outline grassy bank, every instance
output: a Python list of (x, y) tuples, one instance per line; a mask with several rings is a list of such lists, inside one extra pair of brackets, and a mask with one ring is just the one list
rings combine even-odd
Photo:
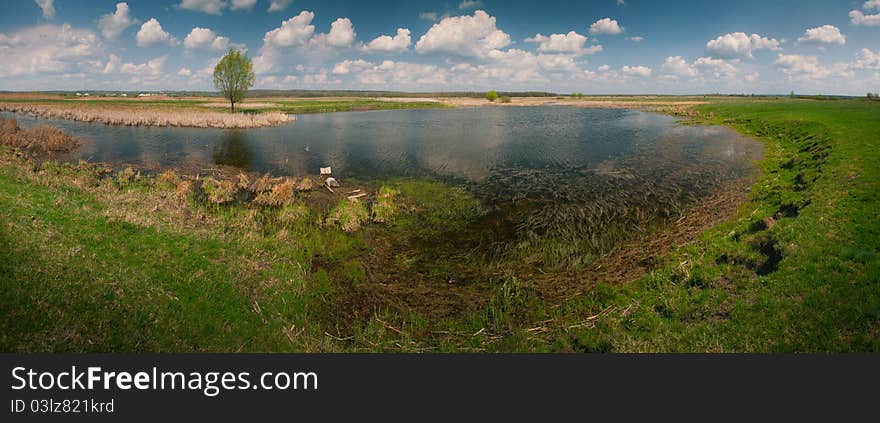
[(483, 206), (469, 193), (437, 182), (408, 180), (371, 181), (356, 185), (370, 196), (360, 203), (314, 191), (281, 196), (282, 188), (258, 188), (252, 179), (244, 190), (264, 202), (234, 203), (226, 183), (173, 177), (140, 177), (135, 173), (109, 174), (93, 166), (33, 162), (7, 148), (0, 155), (0, 304), (0, 351), (860, 351), (880, 349), (880, 269), (877, 252), (880, 228), (876, 215), (880, 178), (876, 133), (880, 133), (880, 106), (863, 101), (729, 100), (670, 110), (703, 122), (729, 125), (766, 143), (763, 172), (735, 217), (684, 243), (653, 265), (650, 274), (630, 283), (601, 283), (592, 272), (568, 271), (565, 283), (594, 287), (563, 298), (542, 294), (537, 279), (550, 277), (508, 261), (480, 267), (473, 251), (456, 251), (453, 236), (486, 214)]

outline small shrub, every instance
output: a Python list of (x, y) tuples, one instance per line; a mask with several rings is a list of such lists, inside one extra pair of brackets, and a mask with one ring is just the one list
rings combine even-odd
[(488, 91), (486, 94), (486, 99), (490, 101), (491, 102), (493, 102), (499, 98), (499, 96), (497, 92), (493, 90), (492, 91)]
[(502, 96), (500, 100), (502, 104), (503, 103), (511, 103), (511, 98), (508, 96)]

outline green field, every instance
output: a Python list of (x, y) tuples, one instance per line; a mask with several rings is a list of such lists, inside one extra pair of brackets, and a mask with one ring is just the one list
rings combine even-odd
[[(402, 179), (364, 182), (364, 186), (385, 195), (368, 210), (344, 202), (320, 206), (296, 203), (279, 208), (217, 206), (194, 198), (179, 198), (174, 186), (158, 178), (104, 177), (93, 166), (27, 162), (8, 148), (0, 153), (0, 298), (0, 351), (549, 351), (602, 352), (651, 351), (880, 351), (880, 223), (876, 212), (880, 196), (880, 103), (856, 100), (821, 101), (728, 99), (699, 107), (698, 121), (731, 126), (766, 143), (762, 173), (734, 218), (702, 235), (698, 241), (673, 251), (646, 278), (620, 285), (600, 284), (581, 295), (560, 300), (543, 299), (513, 263), (495, 263), (491, 269), (474, 269), (474, 258), (455, 255), (444, 248), (444, 232), (467, 225), (482, 214), (481, 204), (466, 192), (437, 182)], [(282, 106), (310, 111), (360, 108), (364, 103), (309, 103), (305, 100)], [(473, 282), (464, 286), (431, 283), (452, 274), (468, 274)], [(452, 293), (425, 306), (439, 287)], [(371, 283), (378, 275), (398, 282), (381, 286)]]

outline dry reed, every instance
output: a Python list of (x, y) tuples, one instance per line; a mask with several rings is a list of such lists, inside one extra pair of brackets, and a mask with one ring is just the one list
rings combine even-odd
[(234, 129), (239, 128), (250, 128), (281, 125), (293, 118), (284, 113), (278, 112), (271, 112), (251, 114), (238, 113), (234, 114), (221, 112), (182, 109), (164, 110), (148, 108), (109, 108), (74, 105), (0, 103), (0, 111), (28, 114), (35, 117), (65, 119), (87, 122), (93, 122), (126, 126), (168, 126)]
[(69, 152), (83, 144), (83, 140), (79, 138), (65, 133), (56, 127), (45, 125), (37, 126), (26, 130), (19, 127), (15, 119), (8, 119), (0, 118), (0, 144), (40, 153), (59, 152)]

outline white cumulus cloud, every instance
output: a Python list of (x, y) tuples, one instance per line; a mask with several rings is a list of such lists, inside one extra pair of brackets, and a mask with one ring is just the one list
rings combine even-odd
[(292, 2), (292, 0), (272, 0), (268, 9), (268, 12), (279, 12), (284, 10), (288, 8)]
[(480, 0), (464, 0), (459, 4), (458, 8), (461, 10), (467, 10), (474, 9), (478, 7), (482, 7), (482, 1)]
[(857, 53), (856, 60), (853, 66), (858, 69), (865, 69), (880, 70), (880, 50), (875, 52), (867, 48), (863, 48)]
[(780, 50), (780, 41), (755, 34), (748, 35), (742, 32), (736, 32), (723, 35), (707, 42), (706, 47), (706, 51), (718, 57), (727, 58), (753, 58), (753, 51), (765, 49), (772, 50)]
[(610, 18), (603, 18), (591, 24), (589, 31), (591, 35), (615, 35), (623, 33), (623, 28), (619, 25), (618, 21)]
[(537, 34), (534, 37), (528, 38), (524, 41), (538, 44), (538, 51), (544, 53), (564, 53), (580, 55), (581, 54), (590, 54), (598, 52), (602, 50), (602, 46), (593, 46), (588, 49), (584, 48), (587, 38), (586, 36), (579, 34), (574, 31), (571, 31), (566, 34), (552, 34), (548, 36)]
[(209, 14), (220, 15), (226, 6), (226, 2), (223, 0), (182, 0), (178, 7), (189, 10), (197, 11)]
[(159, 21), (154, 18), (152, 18), (144, 23), (136, 35), (136, 42), (139, 47), (147, 47), (158, 44), (166, 44), (172, 46), (178, 44), (178, 40), (163, 29)]
[(819, 43), (844, 45), (846, 41), (846, 37), (842, 34), (838, 28), (832, 25), (824, 25), (819, 27), (808, 29), (806, 30), (804, 35), (798, 38), (798, 42), (805, 43)]
[(313, 12), (303, 10), (300, 14), (282, 22), (281, 26), (266, 33), (264, 37), (264, 44), (272, 46), (286, 47), (305, 44), (313, 36), (315, 28), (311, 23), (315, 16)]
[(116, 8), (114, 13), (103, 14), (99, 20), (98, 24), (103, 36), (109, 39), (117, 39), (121, 33), (130, 26), (135, 25), (138, 21), (131, 19), (129, 5), (125, 2), (116, 3)]
[(733, 78), (737, 76), (738, 70), (734, 63), (738, 63), (738, 59), (732, 62), (727, 60), (707, 57), (701, 57), (694, 61), (694, 67), (704, 73), (708, 73), (716, 79), (725, 78)]
[(331, 29), (329, 33), (316, 35), (311, 41), (312, 47), (323, 48), (329, 47), (334, 48), (341, 48), (350, 47), (354, 42), (356, 37), (356, 33), (353, 25), (350, 19), (346, 18), (337, 18), (331, 25)]
[(363, 47), (363, 51), (370, 53), (399, 53), (407, 50), (407, 49), (411, 43), (410, 30), (403, 28), (398, 28), (395, 36), (382, 35), (374, 39)]
[(104, 56), (103, 47), (98, 36), (91, 31), (84, 29), (77, 29), (67, 24), (59, 25), (40, 25), (24, 29), (8, 35), (0, 34), (0, 55), (15, 60), (0, 60), (0, 77), (34, 74), (59, 74), (72, 72), (99, 71), (104, 67)]
[(331, 72), (336, 75), (347, 75), (353, 72), (358, 72), (371, 67), (375, 64), (359, 59), (357, 60), (345, 60), (336, 64)]
[(862, 12), (858, 10), (852, 10), (849, 14), (850, 19), (852, 24), (860, 26), (880, 26), (880, 13), (876, 14), (869, 14), (867, 15)]
[(233, 10), (251, 10), (255, 5), (257, 0), (232, 0), (230, 7)]
[(652, 76), (652, 68), (645, 66), (638, 65), (640, 66), (623, 66), (621, 69), (621, 73), (627, 76), (633, 76), (642, 77), (646, 78)]
[(212, 30), (207, 28), (195, 27), (191, 31), (185, 38), (183, 42), (184, 47), (188, 49), (208, 49), (218, 51), (222, 51), (228, 49), (230, 46), (230, 42), (229, 38), (217, 34)]
[(454, 55), (476, 57), (486, 57), (490, 51), (504, 48), (512, 42), (509, 35), (496, 27), (496, 18), (481, 10), (477, 10), (472, 17), (468, 15), (445, 18), (430, 28), (417, 42), (415, 49), (419, 54), (444, 53)]
[(838, 64), (828, 67), (821, 65), (816, 56), (808, 56), (793, 54), (779, 54), (777, 59), (774, 63), (780, 70), (790, 78), (802, 80), (807, 79), (822, 79), (832, 77), (852, 77), (853, 73), (849, 64)]
[(680, 56), (669, 56), (665, 61), (661, 68), (665, 73), (677, 76), (692, 77), (697, 76), (697, 70), (684, 59)]

